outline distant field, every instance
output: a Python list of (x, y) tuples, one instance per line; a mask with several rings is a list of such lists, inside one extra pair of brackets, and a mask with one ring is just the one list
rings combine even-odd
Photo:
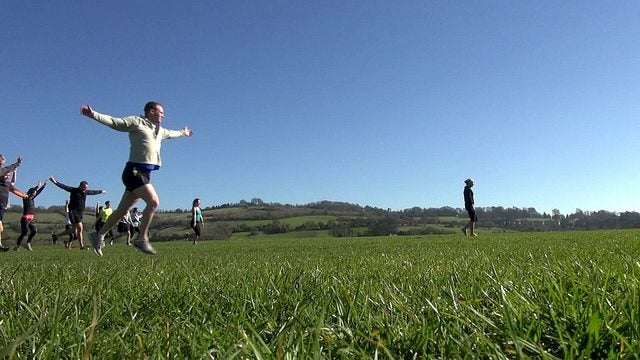
[(101, 259), (89, 251), (65, 250), (61, 246), (39, 245), (32, 251), (0, 253), (0, 358), (24, 359), (93, 358), (212, 358), (221, 359), (376, 358), (401, 359), (424, 358), (635, 358), (640, 351), (640, 232), (631, 231), (497, 234), (482, 232), (479, 238), (466, 238), (461, 235), (408, 237), (352, 238), (269, 236), (239, 236), (227, 241), (204, 241), (194, 246), (187, 242), (157, 243), (157, 256), (145, 256), (124, 245), (107, 246)]
[(456, 222), (461, 224), (466, 223), (470, 220), (469, 219), (467, 216), (458, 216), (460, 217), (454, 216), (444, 216), (442, 217), (438, 217), (438, 220), (441, 222)]
[[(336, 216), (326, 215), (315, 215), (313, 216), (302, 216), (286, 218), (282, 219), (278, 219), (278, 221), (284, 224), (288, 225), (292, 228), (299, 226), (308, 222), (325, 223), (336, 219)], [(262, 226), (271, 224), (274, 220), (234, 220), (230, 221), (222, 221), (233, 226), (236, 225), (244, 224), (248, 226)]]

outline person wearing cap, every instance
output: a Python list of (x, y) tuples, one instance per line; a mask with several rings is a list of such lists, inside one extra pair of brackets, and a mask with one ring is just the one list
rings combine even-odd
[(25, 247), (30, 251), (32, 251), (31, 242), (37, 233), (37, 228), (34, 221), (35, 219), (35, 199), (44, 189), (46, 185), (46, 182), (40, 181), (37, 185), (29, 189), (26, 194), (19, 192), (16, 188), (17, 195), (23, 199), (23, 214), (20, 220), (21, 226), (21, 232), (17, 239), (14, 250), (18, 250), (24, 237), (29, 233)]
[(21, 165), (23, 158), (19, 156), (14, 164), (4, 167), (6, 158), (0, 153), (0, 251), (5, 252), (9, 250), (9, 247), (2, 244), (2, 234), (4, 230), (3, 221), (4, 214), (9, 204), (9, 193), (11, 192), (15, 194), (15, 189), (12, 184), (11, 174)]
[[(462, 232), (467, 236), (478, 236), (475, 232), (475, 225), (478, 220), (474, 206), (474, 194), (471, 188), (474, 186), (474, 180), (470, 178), (464, 181), (465, 185), (463, 193), (464, 197), (465, 209), (467, 212), (470, 219), (466, 226), (462, 228)], [(470, 229), (470, 233), (466, 232)]]
[(162, 165), (160, 156), (161, 142), (166, 139), (192, 136), (193, 132), (190, 128), (185, 127), (181, 130), (171, 130), (161, 127), (164, 116), (163, 104), (151, 101), (145, 104), (143, 115), (118, 118), (96, 112), (88, 105), (83, 105), (80, 110), (81, 114), (115, 130), (128, 133), (130, 148), (129, 158), (122, 173), (122, 182), (126, 188), (119, 204), (100, 231), (90, 234), (95, 254), (99, 256), (103, 256), (104, 238), (106, 233), (119, 222), (139, 198), (146, 203), (141, 223), (139, 237), (132, 243), (136, 248), (146, 254), (152, 254), (156, 253), (149, 240), (149, 229), (156, 210), (159, 205), (159, 197), (150, 180), (152, 171), (158, 170)]

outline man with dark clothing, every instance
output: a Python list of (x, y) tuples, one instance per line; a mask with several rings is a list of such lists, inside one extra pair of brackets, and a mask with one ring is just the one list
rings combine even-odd
[(468, 213), (470, 220), (466, 226), (462, 228), (462, 232), (467, 236), (467, 229), (471, 230), (470, 236), (478, 236), (475, 232), (475, 223), (478, 221), (474, 206), (474, 194), (471, 188), (473, 187), (474, 183), (473, 179), (469, 179), (464, 180), (466, 185), (463, 192), (465, 205), (465, 209)]
[[(83, 226), (82, 222), (83, 218), (83, 213), (86, 206), (86, 199), (87, 195), (97, 195), (107, 193), (103, 190), (89, 190), (87, 181), (81, 181), (78, 187), (72, 187), (59, 182), (54, 177), (50, 177), (50, 181), (55, 185), (64, 190), (70, 193), (68, 208), (69, 206), (69, 215), (72, 225), (72, 229), (73, 233), (80, 243), (80, 249), (84, 250), (83, 231)], [(60, 236), (59, 234), (54, 237)]]

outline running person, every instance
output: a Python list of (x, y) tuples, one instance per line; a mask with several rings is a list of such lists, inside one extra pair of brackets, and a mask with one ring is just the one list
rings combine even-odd
[[(87, 195), (97, 195), (107, 193), (103, 190), (89, 190), (87, 181), (81, 181), (78, 187), (72, 187), (59, 182), (52, 176), (50, 180), (53, 184), (70, 193), (69, 204), (69, 213), (72, 224), (72, 232), (79, 242), (81, 251), (84, 249), (83, 232), (83, 215), (86, 205), (86, 199)], [(55, 237), (67, 233), (63, 232), (63, 233), (54, 235)]]
[[(96, 202), (96, 216), (97, 220), (95, 226), (95, 231), (99, 232), (113, 212), (110, 201), (106, 201), (104, 207), (99, 206), (99, 202)], [(111, 238), (111, 242), (113, 242), (114, 236), (112, 230), (109, 230), (105, 236)]]
[(14, 188), (11, 183), (12, 181), (10, 174), (15, 171), (17, 167), (21, 165), (23, 158), (19, 156), (17, 160), (14, 164), (4, 167), (5, 161), (5, 157), (0, 153), (0, 251), (5, 252), (9, 250), (9, 247), (2, 244), (2, 234), (4, 230), (3, 223), (3, 217), (8, 205), (9, 199), (9, 192), (14, 192)]
[[(131, 209), (130, 213), (133, 230), (132, 231), (132, 235), (137, 233), (138, 235), (140, 232), (140, 225), (142, 216), (143, 215), (139, 212), (137, 207), (135, 207)], [(127, 245), (131, 245), (129, 242)]]
[[(72, 229), (72, 224), (70, 216), (69, 207), (69, 201), (65, 200), (64, 214), (65, 218), (65, 230), (61, 234), (67, 235), (68, 235), (68, 239), (64, 240), (64, 244), (65, 248), (69, 249), (74, 239), (74, 235)], [(54, 245), (57, 243), (57, 239), (60, 234), (53, 233), (52, 234), (52, 241)]]
[(23, 214), (20, 221), (21, 225), (21, 232), (17, 239), (14, 250), (18, 250), (23, 239), (27, 234), (30, 231), (25, 247), (30, 251), (32, 251), (31, 241), (37, 233), (37, 228), (34, 221), (35, 215), (35, 199), (44, 189), (47, 183), (40, 181), (38, 185), (29, 189), (26, 194), (20, 192), (18, 196), (23, 199)]
[(470, 220), (465, 227), (462, 228), (462, 232), (467, 236), (467, 229), (470, 229), (470, 233), (469, 236), (478, 236), (475, 232), (475, 225), (478, 220), (475, 209), (474, 204), (474, 194), (471, 188), (473, 187), (474, 183), (473, 179), (468, 179), (464, 180), (466, 185), (463, 192), (465, 205), (465, 209), (468, 213)]
[(117, 229), (118, 235), (111, 239), (110, 245), (113, 245), (114, 239), (126, 235), (126, 244), (130, 246), (134, 231), (134, 227), (132, 221), (131, 212), (127, 211), (123, 217), (119, 221), (117, 225)]
[(195, 233), (195, 237), (192, 244), (196, 245), (198, 240), (200, 239), (201, 234), (204, 224), (204, 219), (202, 215), (202, 212), (200, 208), (200, 200), (201, 199), (197, 198), (193, 200), (192, 209), (192, 213), (191, 226)]
[(59, 233), (51, 233), (52, 239), (52, 243), (55, 245), (57, 242), (59, 236), (66, 235), (68, 236), (68, 240), (64, 240), (64, 245), (66, 249), (70, 249), (72, 245), (72, 241), (76, 239), (75, 234), (73, 230), (73, 225), (69, 208), (69, 200), (65, 200), (64, 214), (65, 218), (65, 230)]
[(144, 115), (118, 118), (96, 112), (89, 105), (82, 105), (81, 114), (97, 121), (115, 130), (129, 133), (130, 149), (129, 159), (124, 168), (122, 175), (122, 180), (125, 187), (125, 191), (117, 208), (100, 231), (91, 235), (95, 254), (101, 257), (105, 234), (126, 214), (139, 198), (147, 203), (143, 213), (138, 239), (134, 241), (133, 245), (145, 254), (156, 254), (149, 240), (149, 229), (156, 210), (159, 205), (159, 197), (150, 181), (151, 172), (160, 168), (161, 164), (160, 149), (162, 140), (188, 136), (192, 136), (192, 130), (186, 127), (181, 130), (171, 130), (161, 127), (164, 111), (162, 104), (155, 102), (148, 102), (144, 108)]

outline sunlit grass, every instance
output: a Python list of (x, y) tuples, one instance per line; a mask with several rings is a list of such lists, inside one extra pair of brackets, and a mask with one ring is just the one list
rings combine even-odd
[(157, 243), (157, 256), (145, 256), (122, 244), (106, 247), (102, 259), (89, 251), (65, 250), (60, 246), (36, 246), (34, 251), (0, 253), (0, 357), (22, 359), (41, 358), (266, 358), (440, 358), (503, 357), (580, 358), (633, 357), (640, 352), (640, 300), (639, 296), (640, 248), (636, 231), (527, 234), (488, 234), (472, 239), (459, 236), (337, 239), (324, 237), (297, 239), (259, 236), (222, 241), (201, 241), (196, 247), (187, 242)]

